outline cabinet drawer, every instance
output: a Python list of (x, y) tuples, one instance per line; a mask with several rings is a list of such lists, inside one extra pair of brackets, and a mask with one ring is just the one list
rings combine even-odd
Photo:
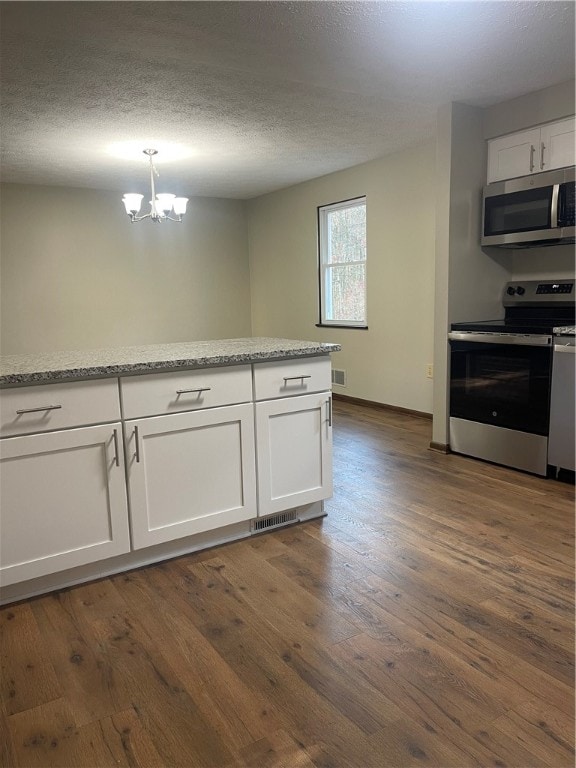
[(254, 365), (255, 400), (261, 400), (274, 399), (328, 390), (331, 388), (331, 360), (327, 358), (302, 358), (281, 362), (259, 363)]
[(210, 368), (163, 374), (153, 374), (120, 378), (124, 419), (128, 419), (167, 414), (241, 403), (252, 401), (252, 383), (250, 365), (219, 368)]
[(92, 381), (61, 383), (6, 389), (0, 391), (0, 436), (4, 437), (114, 421), (120, 421), (120, 408), (118, 386), (118, 380), (114, 378)]

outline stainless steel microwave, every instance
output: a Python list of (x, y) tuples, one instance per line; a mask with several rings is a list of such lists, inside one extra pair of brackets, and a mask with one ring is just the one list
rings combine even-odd
[(505, 248), (526, 248), (575, 243), (575, 169), (572, 167), (490, 184), (484, 188), (481, 245)]

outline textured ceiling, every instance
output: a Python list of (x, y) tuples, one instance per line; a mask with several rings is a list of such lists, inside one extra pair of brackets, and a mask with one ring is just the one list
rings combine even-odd
[(179, 194), (247, 198), (375, 158), (433, 136), (437, 106), (452, 100), (483, 107), (574, 78), (574, 3), (529, 1), (392, 2), (262, 2), (1, 2), (2, 176), (4, 181), (143, 191), (147, 174), (144, 155), (121, 160), (110, 153), (112, 143), (132, 141), (142, 148), (164, 142), (181, 144), (189, 155), (171, 163), (158, 158), (162, 187)]

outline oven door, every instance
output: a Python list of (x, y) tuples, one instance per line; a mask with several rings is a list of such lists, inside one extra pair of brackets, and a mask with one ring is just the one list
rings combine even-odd
[(482, 334), (450, 333), (449, 337), (451, 346), (450, 402), (450, 416), (505, 428), (544, 436), (548, 434), (552, 352), (551, 337), (507, 334)]

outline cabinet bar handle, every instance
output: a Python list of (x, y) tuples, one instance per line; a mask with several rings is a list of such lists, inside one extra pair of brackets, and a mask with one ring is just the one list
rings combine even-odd
[(119, 430), (115, 429), (114, 428), (113, 433), (114, 446), (115, 454), (114, 459), (116, 467), (120, 466), (119, 455), (118, 431)]
[(534, 145), (530, 145), (530, 166), (529, 168), (530, 172), (534, 172), (534, 159), (535, 149)]
[(332, 426), (332, 399), (330, 396), (327, 402), (328, 410), (328, 424), (331, 428)]
[(297, 375), (299, 376), (283, 377), (284, 382), (286, 382), (294, 380), (300, 380), (307, 379), (311, 378), (311, 375)]
[(135, 447), (135, 451), (134, 456), (138, 464), (140, 461), (139, 437), (139, 431), (138, 426), (135, 426), (134, 429)]
[(544, 160), (544, 156), (545, 146), (544, 142), (541, 142), (541, 147), (540, 164), (540, 168), (543, 169), (545, 164)]
[(62, 405), (47, 405), (47, 406), (32, 408), (16, 410), (16, 414), (19, 415), (30, 413), (49, 411), (63, 408)]
[(210, 391), (212, 389), (209, 387), (202, 387), (204, 388), (188, 389), (180, 390), (176, 390), (176, 393), (178, 396), (183, 394), (196, 393), (201, 393), (206, 391)]

